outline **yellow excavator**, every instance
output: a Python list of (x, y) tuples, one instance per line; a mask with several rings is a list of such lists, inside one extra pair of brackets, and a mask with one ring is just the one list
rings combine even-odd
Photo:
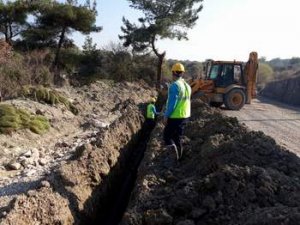
[(251, 104), (251, 99), (256, 97), (256, 81), (258, 66), (258, 56), (256, 52), (251, 52), (249, 56), (249, 60), (246, 64), (242, 62), (238, 61), (214, 61), (212, 60), (208, 61), (205, 67), (205, 79), (198, 79), (190, 81), (189, 83), (192, 89), (192, 96), (197, 97), (208, 103), (212, 106), (219, 107), (224, 104), (227, 109), (233, 110), (237, 110), (241, 109), (245, 103)]

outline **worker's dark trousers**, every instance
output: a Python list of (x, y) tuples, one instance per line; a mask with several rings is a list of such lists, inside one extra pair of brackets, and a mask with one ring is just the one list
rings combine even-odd
[(143, 131), (143, 136), (141, 137), (143, 140), (147, 138), (148, 138), (148, 137), (153, 129), (155, 127), (156, 123), (155, 119), (146, 119), (144, 125), (143, 129), (144, 133)]
[(169, 118), (167, 121), (167, 125), (165, 127), (163, 135), (164, 140), (166, 145), (170, 145), (174, 143), (179, 151), (183, 150), (182, 149), (182, 145), (181, 140), (183, 134), (185, 123), (186, 125), (187, 119), (173, 119)]
[(145, 124), (148, 130), (151, 132), (151, 130), (155, 127), (156, 123), (155, 119), (146, 119), (145, 122)]

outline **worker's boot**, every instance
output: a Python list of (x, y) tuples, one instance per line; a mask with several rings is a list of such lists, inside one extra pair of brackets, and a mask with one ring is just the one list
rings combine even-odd
[(179, 160), (180, 156), (176, 145), (174, 144), (170, 145), (168, 147), (171, 151), (175, 151), (176, 156), (176, 160)]
[(176, 149), (178, 149), (179, 160), (181, 160), (183, 156), (183, 148), (184, 147), (180, 146)]

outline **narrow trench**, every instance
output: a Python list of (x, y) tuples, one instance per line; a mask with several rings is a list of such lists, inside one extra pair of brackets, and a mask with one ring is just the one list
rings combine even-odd
[[(99, 200), (101, 203), (96, 215), (94, 221), (89, 221), (88, 223), (92, 225), (117, 225), (120, 223), (129, 201), (131, 193), (133, 190), (137, 176), (137, 171), (140, 164), (143, 158), (151, 132), (144, 123), (141, 129), (131, 142), (131, 143), (126, 151), (129, 154), (123, 158), (119, 163), (118, 169), (113, 172), (109, 179), (106, 180), (107, 184), (105, 195)], [(82, 225), (87, 224), (87, 222), (82, 220), (80, 224)], [(119, 150), (123, 151), (124, 149)]]
[(122, 177), (116, 178), (120, 181), (116, 182), (119, 184), (112, 184), (118, 186), (112, 188), (112, 193), (109, 194), (109, 202), (110, 202), (107, 206), (106, 210), (106, 214), (101, 217), (103, 218), (97, 220), (97, 225), (118, 225), (120, 222), (128, 204), (130, 199), (130, 196), (134, 188), (135, 183), (137, 176), (137, 171), (142, 160), (147, 146), (147, 142), (149, 141), (149, 137), (151, 132), (144, 124), (139, 134), (139, 138), (136, 142), (129, 150), (131, 153), (127, 159), (125, 163), (126, 165), (125, 170), (122, 174)]
[[(132, 139), (126, 149), (120, 149), (120, 151), (127, 152), (124, 157), (120, 157), (118, 164), (117, 169), (114, 170), (106, 181), (105, 190), (105, 196), (102, 196), (98, 201), (100, 206), (97, 209), (97, 214), (93, 220), (88, 222), (88, 224), (95, 225), (118, 225), (121, 221), (126, 209), (130, 199), (131, 194), (134, 188), (135, 182), (137, 178), (137, 172), (144, 155), (152, 130), (144, 123), (139, 132)], [(160, 95), (159, 97), (160, 103), (157, 104), (160, 110), (163, 100)], [(87, 225), (86, 221), (81, 221), (81, 225)]]

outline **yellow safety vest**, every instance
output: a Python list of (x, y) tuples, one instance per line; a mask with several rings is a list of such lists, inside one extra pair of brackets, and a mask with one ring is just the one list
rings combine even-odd
[(179, 78), (175, 83), (177, 86), (179, 90), (179, 96), (177, 100), (177, 103), (174, 110), (171, 115), (170, 118), (179, 119), (187, 118), (190, 117), (191, 111), (191, 104), (190, 100), (191, 96), (191, 87), (181, 78)]
[(149, 104), (147, 105), (147, 109), (146, 118), (149, 119), (155, 119), (155, 115), (153, 111), (154, 106), (155, 108), (154, 104)]

